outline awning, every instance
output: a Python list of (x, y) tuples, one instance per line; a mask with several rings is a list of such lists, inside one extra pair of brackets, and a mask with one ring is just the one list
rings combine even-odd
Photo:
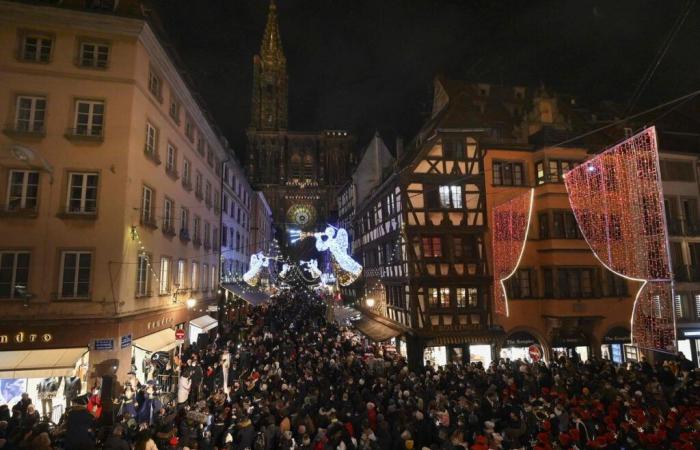
[(224, 283), (220, 285), (225, 289), (231, 292), (236, 296), (242, 299), (253, 306), (261, 305), (269, 300), (269, 296), (261, 291), (255, 290), (249, 286), (232, 283)]
[(175, 335), (175, 330), (168, 328), (146, 336), (133, 340), (132, 345), (148, 352), (168, 351), (174, 348), (178, 345)]
[(205, 315), (190, 321), (190, 325), (196, 327), (200, 329), (204, 332), (208, 331), (214, 328), (218, 325), (218, 321), (209, 315)]
[(386, 325), (373, 319), (363, 315), (361, 318), (353, 322), (354, 327), (374, 341), (381, 342), (388, 340), (394, 337), (399, 336), (402, 332)]
[(0, 378), (42, 378), (60, 376), (68, 376), (72, 374), (77, 362), (88, 350), (85, 346), (75, 348), (66, 348), (31, 350), (5, 351), (0, 352)]

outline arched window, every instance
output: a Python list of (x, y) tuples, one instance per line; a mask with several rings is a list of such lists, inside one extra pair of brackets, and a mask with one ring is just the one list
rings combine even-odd
[(314, 177), (314, 163), (313, 159), (311, 155), (306, 155), (304, 158), (304, 178), (309, 179), (313, 179)]
[(302, 172), (301, 162), (301, 158), (298, 154), (294, 154), (291, 158), (290, 163), (290, 172), (291, 178), (301, 178)]

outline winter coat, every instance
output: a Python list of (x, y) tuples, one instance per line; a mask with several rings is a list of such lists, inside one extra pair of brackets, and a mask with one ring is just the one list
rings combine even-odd
[(131, 447), (126, 440), (118, 436), (112, 435), (104, 442), (103, 450), (131, 450)]
[(184, 376), (180, 376), (178, 384), (177, 399), (178, 405), (186, 402), (189, 396), (190, 391), (192, 383), (191, 379)]
[(234, 450), (249, 450), (253, 448), (253, 444), (256, 436), (255, 430), (250, 420), (244, 420), (239, 426), (238, 431), (234, 440), (235, 444), (234, 446)]

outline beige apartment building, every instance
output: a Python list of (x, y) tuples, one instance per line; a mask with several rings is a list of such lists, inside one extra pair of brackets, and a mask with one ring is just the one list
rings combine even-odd
[(95, 10), (84, 10), (84, 2), (63, 2), (61, 7), (0, 1), (0, 216), (0, 378), (24, 379), (29, 393), (35, 393), (35, 381), (46, 377), (76, 375), (86, 383), (105, 373), (115, 373), (122, 380), (132, 368), (142, 380), (152, 375), (147, 361), (154, 352), (170, 350), (176, 346), (175, 328), (202, 331), (217, 325), (206, 318), (206, 303), (216, 297), (220, 251), (221, 168), (231, 152), (184, 80), (172, 59), (135, 2), (93, 2)]

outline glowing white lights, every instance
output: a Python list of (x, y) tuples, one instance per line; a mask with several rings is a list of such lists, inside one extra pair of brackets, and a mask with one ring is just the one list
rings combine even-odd
[(262, 252), (257, 252), (259, 253), (252, 254), (250, 260), (250, 267), (248, 271), (243, 275), (243, 280), (251, 286), (255, 286), (259, 283), (261, 269), (269, 266), (269, 258), (265, 256)]
[(316, 279), (320, 277), (321, 277), (322, 273), (318, 268), (318, 263), (316, 259), (312, 259), (308, 261), (300, 261), (300, 266), (305, 266), (310, 274), (312, 279)]
[(362, 266), (354, 260), (348, 254), (349, 241), (347, 231), (341, 228), (339, 229), (329, 226), (323, 232), (315, 233), (316, 243), (316, 249), (319, 251), (329, 251), (331, 255), (331, 261), (338, 281), (340, 285), (345, 286), (350, 285), (358, 278), (362, 271)]

